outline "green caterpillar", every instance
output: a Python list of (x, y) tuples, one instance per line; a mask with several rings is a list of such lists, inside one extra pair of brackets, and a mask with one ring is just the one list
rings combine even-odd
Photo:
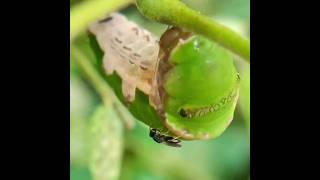
[[(173, 140), (169, 137), (174, 135), (175, 139), (186, 140), (208, 139), (217, 137), (226, 129), (232, 120), (238, 96), (240, 78), (234, 66), (231, 54), (226, 50), (210, 40), (177, 27), (172, 27), (166, 30), (159, 40), (148, 32), (122, 16), (116, 13), (106, 19), (92, 25), (89, 30), (96, 36), (99, 46), (105, 52), (103, 65), (107, 73), (106, 79), (113, 88), (119, 99), (126, 103), (129, 110), (137, 119), (145, 123), (156, 132), (157, 136)], [(167, 134), (163, 136), (158, 133)]]
[(167, 30), (162, 36), (160, 40), (160, 50), (156, 76), (153, 84), (155, 91), (150, 96), (152, 104), (156, 104), (155, 106), (166, 128), (181, 139), (189, 140), (200, 139), (206, 139), (216, 137), (221, 134), (233, 119), (233, 114), (238, 97), (239, 84), (240, 78), (234, 66), (232, 57), (227, 51), (216, 44), (200, 36), (194, 35), (177, 27), (174, 27)]

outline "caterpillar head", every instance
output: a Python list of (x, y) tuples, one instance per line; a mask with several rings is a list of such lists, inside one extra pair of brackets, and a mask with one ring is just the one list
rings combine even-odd
[(207, 139), (217, 137), (223, 132), (233, 119), (233, 115), (238, 96), (239, 82), (239, 76), (235, 68), (231, 54), (221, 47), (203, 37), (195, 35), (193, 36), (179, 28), (173, 27), (165, 32), (160, 40), (160, 58), (157, 67), (157, 71), (153, 83), (153, 89), (150, 98), (151, 103), (158, 111), (165, 126), (174, 134), (181, 139), (189, 140), (198, 139)]

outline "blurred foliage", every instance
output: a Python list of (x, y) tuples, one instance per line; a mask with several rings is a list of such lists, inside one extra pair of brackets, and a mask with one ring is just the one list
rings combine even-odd
[[(183, 142), (183, 147), (179, 149), (169, 148), (160, 144), (156, 144), (150, 139), (145, 137), (148, 131), (141, 123), (138, 123), (136, 128), (131, 133), (126, 135), (126, 145), (123, 169), (122, 179), (130, 179), (136, 175), (138, 180), (148, 173), (149, 179), (183, 179), (187, 180), (196, 179), (246, 179), (248, 175), (249, 162), (248, 161), (249, 156), (248, 152), (249, 148), (244, 128), (241, 123), (237, 122), (227, 129), (225, 133), (216, 140)], [(138, 172), (142, 170), (141, 174), (135, 172)]]
[(88, 168), (89, 167), (84, 166), (80, 166), (77, 164), (73, 164), (75, 165), (70, 166), (70, 179), (73, 180), (88, 180), (92, 179), (91, 173), (90, 172)]
[[(123, 121), (112, 105), (103, 106), (100, 98), (90, 85), (81, 71), (70, 57), (70, 77), (70, 107), (71, 117), (70, 151), (71, 155), (70, 164), (71, 180), (114, 179), (129, 180), (133, 179), (142, 180), (171, 180), (175, 179), (184, 180), (200, 179), (205, 180), (248, 180), (250, 168), (249, 153), (249, 137), (246, 132), (250, 127), (250, 66), (243, 61), (235, 61), (240, 72), (242, 81), (238, 106), (235, 118), (230, 127), (216, 140), (183, 142), (181, 148), (174, 148), (155, 143), (152, 139), (148, 137), (149, 129), (143, 124), (137, 121), (135, 127), (130, 130), (124, 130)], [(216, 17), (225, 25), (243, 34), (249, 36), (250, 7), (249, 0), (182, 0), (189, 6), (209, 16)], [(158, 36), (168, 27), (164, 25), (149, 21), (138, 13), (134, 5), (120, 11), (129, 18)], [(90, 42), (84, 33), (77, 37), (74, 43), (79, 47)], [(90, 57), (96, 57), (93, 53), (82, 48), (83, 53)], [(70, 0), (70, 5), (75, 6), (80, 2), (86, 0)], [(126, 111), (120, 111), (127, 118), (132, 118)], [(92, 62), (98, 67), (100, 62)]]
[(90, 142), (87, 143), (87, 145), (90, 149), (89, 160), (89, 169), (91, 170), (92, 176), (96, 179), (117, 180), (120, 174), (120, 168), (122, 159), (123, 139), (123, 127), (121, 121), (113, 108), (112, 104), (105, 104), (107, 105), (98, 107), (94, 113), (89, 126), (89, 133)]
[(181, 0), (193, 9), (197, 10), (209, 16), (225, 16), (230, 18), (233, 19), (233, 18), (238, 19), (244, 21), (248, 21), (250, 17), (250, 1), (248, 0), (196, 0), (198, 1), (190, 0)]
[(242, 113), (244, 121), (245, 120), (248, 131), (250, 134), (250, 69), (249, 64), (242, 69), (242, 81), (240, 89), (240, 98), (239, 103)]
[(233, 31), (228, 27), (218, 22), (217, 22), (215, 18), (211, 18), (204, 14), (200, 12), (189, 7), (185, 3), (178, 0), (136, 0), (136, 5), (140, 13), (141, 13), (150, 20), (159, 22), (170, 25), (179, 26), (199, 35), (205, 36), (208, 39), (218, 44), (224, 48), (238, 55), (243, 58), (243, 60), (250, 62), (250, 40), (244, 37)]

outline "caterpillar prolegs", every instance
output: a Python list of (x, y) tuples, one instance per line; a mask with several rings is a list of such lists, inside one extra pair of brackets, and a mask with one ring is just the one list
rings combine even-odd
[(122, 91), (127, 101), (132, 102), (135, 98), (135, 90), (138, 88), (147, 95), (150, 94), (151, 84), (159, 51), (159, 46), (158, 39), (149, 32), (130, 21), (124, 16), (118, 13), (113, 13), (106, 18), (92, 24), (88, 29), (95, 35), (100, 47), (105, 53), (103, 60), (105, 70), (107, 74), (112, 74), (115, 70), (122, 80)]

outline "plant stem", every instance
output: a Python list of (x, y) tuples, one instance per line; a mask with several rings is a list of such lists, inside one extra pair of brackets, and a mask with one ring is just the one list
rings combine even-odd
[(115, 11), (127, 5), (133, 1), (131, 0), (88, 0), (81, 3), (70, 10), (70, 42), (79, 33), (85, 29), (88, 25), (88, 24), (97, 19), (101, 18), (107, 14), (111, 12)]
[(115, 98), (111, 89), (107, 84), (105, 81), (96, 70), (92, 64), (93, 63), (90, 63), (86, 56), (76, 47), (73, 45), (70, 46), (71, 54), (74, 58), (73, 58), (79, 66), (83, 71), (86, 76), (89, 80), (89, 81), (93, 86), (95, 90), (99, 93), (105, 103), (109, 103), (109, 101), (112, 101), (117, 98), (116, 97)]
[(150, 19), (163, 23), (177, 26), (185, 28), (191, 31), (204, 36), (214, 41), (238, 55), (243, 58), (250, 63), (250, 41), (242, 37), (235, 32), (230, 29), (203, 15), (198, 12), (191, 9), (184, 4), (178, 0), (137, 0), (136, 3), (139, 10), (143, 15)]
[(122, 104), (114, 94), (113, 91), (108, 85), (103, 78), (98, 72), (90, 61), (75, 45), (71, 45), (70, 48), (73, 58), (82, 70), (96, 91), (98, 92), (102, 99), (105, 105), (114, 108), (115, 111), (124, 124), (127, 129), (132, 129), (133, 125), (134, 127), (134, 122), (132, 118), (127, 116), (128, 112), (126, 111), (122, 108)]

